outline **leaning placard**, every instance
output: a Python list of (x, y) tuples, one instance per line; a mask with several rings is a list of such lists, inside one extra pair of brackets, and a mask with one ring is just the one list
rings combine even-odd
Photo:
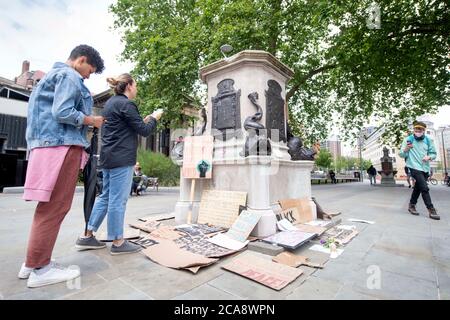
[(233, 272), (262, 284), (276, 290), (280, 290), (300, 276), (303, 272), (302, 270), (281, 264), (275, 263), (269, 260), (266, 260), (252, 254), (242, 254), (235, 259), (230, 263), (222, 267), (227, 270)]
[(245, 206), (246, 204), (247, 193), (245, 192), (228, 191), (218, 190), (207, 190), (203, 191), (199, 209), (198, 223), (203, 224), (209, 224), (225, 228), (230, 228), (238, 217), (239, 215), (239, 206)]
[(184, 144), (182, 174), (183, 178), (190, 179), (211, 179), (212, 175), (213, 144), (213, 136), (185, 136)]

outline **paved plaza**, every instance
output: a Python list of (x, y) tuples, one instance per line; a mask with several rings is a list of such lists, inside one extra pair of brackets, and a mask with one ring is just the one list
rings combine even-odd
[[(228, 257), (211, 266), (202, 269), (195, 275), (189, 272), (166, 268), (151, 261), (141, 253), (112, 257), (107, 249), (79, 252), (73, 247), (77, 238), (83, 231), (84, 221), (82, 207), (83, 193), (76, 193), (72, 208), (62, 226), (53, 256), (59, 264), (80, 266), (81, 272), (81, 281), (68, 284), (64, 283), (35, 289), (27, 289), (26, 281), (17, 279), (17, 273), (24, 258), (35, 203), (22, 201), (20, 194), (0, 194), (0, 299), (218, 299), (222, 300), (245, 299), (450, 299), (450, 188), (442, 186), (430, 186), (432, 199), (441, 216), (440, 222), (429, 219), (421, 199), (417, 208), (422, 214), (418, 217), (410, 215), (406, 210), (411, 190), (406, 187), (390, 188), (375, 188), (366, 183), (348, 183), (333, 185), (313, 185), (312, 194), (324, 208), (341, 211), (342, 224), (355, 224), (361, 233), (345, 247), (344, 253), (337, 258), (328, 260), (329, 256), (308, 250), (308, 244), (296, 251), (317, 260), (327, 261), (323, 270), (300, 266), (305, 273), (279, 292), (225, 270), (220, 267), (234, 258)], [(172, 212), (178, 196), (178, 189), (161, 188), (159, 192), (151, 191), (140, 197), (132, 197), (128, 203), (126, 220), (130, 222), (147, 215)], [(376, 221), (373, 225), (348, 222), (348, 217)], [(243, 254), (254, 254), (270, 260), (269, 256), (247, 250)]]

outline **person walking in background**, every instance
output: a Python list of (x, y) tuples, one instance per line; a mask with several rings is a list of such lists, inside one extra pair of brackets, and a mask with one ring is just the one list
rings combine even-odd
[(162, 116), (162, 111), (157, 111), (143, 119), (139, 116), (138, 108), (133, 101), (137, 94), (137, 88), (135, 80), (128, 74), (123, 74), (116, 78), (108, 78), (107, 81), (116, 94), (106, 102), (103, 112), (104, 117), (106, 121), (103, 127), (101, 136), (102, 146), (100, 156), (100, 165), (103, 171), (103, 192), (96, 200), (88, 224), (86, 235), (79, 238), (76, 242), (76, 248), (80, 250), (105, 248), (105, 244), (98, 241), (92, 233), (98, 230), (106, 215), (108, 216), (107, 227), (108, 239), (113, 241), (110, 252), (113, 255), (137, 252), (141, 247), (128, 241), (124, 240), (124, 217), (127, 203), (132, 184), (133, 172), (137, 157), (138, 135), (147, 137), (156, 129), (157, 121)]
[(88, 126), (101, 127), (104, 118), (100, 116), (91, 116), (93, 101), (89, 90), (84, 83), (84, 79), (88, 79), (92, 73), (103, 73), (104, 63), (98, 52), (90, 46), (80, 45), (73, 49), (66, 63), (57, 62), (34, 89), (29, 99), (26, 138), (30, 153), (23, 200), (39, 201), (35, 211), (29, 238), (26, 260), (17, 276), (21, 279), (28, 279), (27, 287), (38, 287), (71, 280), (81, 275), (79, 270), (64, 268), (51, 260), (52, 253), (61, 224), (71, 207), (80, 169), (85, 166), (87, 155), (84, 149), (90, 145), (86, 137)]
[(408, 184), (409, 188), (414, 187), (414, 184), (415, 182), (411, 175), (411, 173), (408, 167), (406, 165), (404, 168), (407, 179)]
[(367, 172), (369, 176), (370, 183), (371, 185), (375, 185), (376, 183), (376, 178), (377, 172), (373, 165), (371, 165), (367, 170)]
[(417, 121), (413, 123), (414, 133), (404, 139), (401, 146), (399, 155), (406, 160), (406, 165), (415, 181), (414, 188), (410, 200), (408, 210), (412, 215), (420, 215), (416, 208), (417, 201), (421, 193), (424, 202), (428, 210), (430, 219), (440, 220), (440, 218), (432, 202), (427, 183), (428, 177), (430, 170), (430, 161), (436, 159), (436, 151), (434, 143), (432, 139), (425, 135), (426, 124), (422, 122)]
[(134, 191), (138, 197), (140, 195), (139, 190), (138, 188), (141, 182), (143, 174), (139, 163), (136, 163), (134, 170), (132, 183), (132, 187), (130, 193), (130, 197)]
[(337, 183), (336, 176), (335, 172), (332, 170), (330, 170), (329, 173), (330, 178), (332, 183), (335, 184)]

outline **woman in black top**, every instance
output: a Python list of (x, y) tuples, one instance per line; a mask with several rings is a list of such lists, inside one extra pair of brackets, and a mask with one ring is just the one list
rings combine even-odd
[(134, 168), (137, 156), (138, 135), (148, 137), (156, 128), (157, 122), (163, 113), (159, 110), (143, 119), (139, 114), (137, 106), (132, 100), (136, 97), (137, 91), (136, 83), (129, 74), (123, 74), (117, 78), (107, 78), (108, 82), (116, 94), (106, 102), (103, 112), (105, 120), (101, 134), (102, 146), (100, 156), (100, 163), (103, 173), (103, 187), (102, 194), (96, 199), (88, 225), (88, 231), (86, 237), (80, 237), (77, 241), (76, 247), (80, 250), (104, 248), (106, 245), (96, 240), (92, 233), (97, 231), (106, 215), (108, 216), (107, 227), (108, 239), (113, 241), (110, 254), (115, 255), (140, 251), (141, 247), (124, 240), (123, 230), (125, 209), (131, 187)]

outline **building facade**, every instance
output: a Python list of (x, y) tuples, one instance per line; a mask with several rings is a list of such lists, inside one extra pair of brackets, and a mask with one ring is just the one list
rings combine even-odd
[(321, 149), (323, 149), (327, 150), (332, 154), (333, 158), (341, 157), (342, 155), (342, 151), (341, 142), (339, 139), (339, 137), (338, 136), (336, 140), (327, 140), (322, 142), (321, 145)]

